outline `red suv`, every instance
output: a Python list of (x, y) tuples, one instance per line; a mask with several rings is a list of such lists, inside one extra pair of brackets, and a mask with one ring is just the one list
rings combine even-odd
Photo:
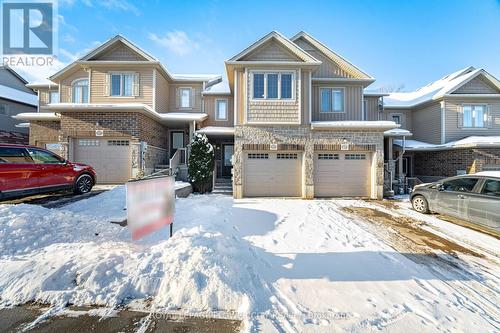
[(55, 191), (72, 189), (75, 193), (80, 194), (89, 192), (95, 183), (96, 179), (96, 174), (93, 168), (84, 164), (72, 163), (45, 149), (30, 146), (7, 144), (0, 144), (0, 200), (2, 199)]

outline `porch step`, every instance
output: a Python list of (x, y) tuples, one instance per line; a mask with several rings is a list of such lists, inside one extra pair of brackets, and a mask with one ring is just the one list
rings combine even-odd
[(212, 193), (215, 194), (232, 195), (233, 193), (232, 180), (230, 179), (218, 178), (220, 179), (216, 179)]

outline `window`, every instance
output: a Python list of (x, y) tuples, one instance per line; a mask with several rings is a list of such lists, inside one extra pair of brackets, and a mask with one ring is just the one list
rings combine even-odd
[(33, 163), (33, 162), (28, 155), (27, 157), (26, 151), (24, 149), (20, 148), (0, 147), (0, 163), (13, 163), (17, 164), (22, 163)]
[(277, 155), (277, 159), (298, 159), (298, 154), (296, 153), (278, 153)]
[(486, 105), (463, 105), (463, 127), (476, 128), (481, 128), (485, 127), (485, 123), (487, 115), (486, 109)]
[(59, 92), (55, 91), (50, 91), (49, 94), (49, 103), (58, 103), (60, 102), (59, 97)]
[(4, 104), (0, 104), (0, 115), (10, 116), (9, 115), (9, 110), (8, 105)]
[(130, 73), (126, 74), (122, 73), (112, 73), (111, 76), (111, 96), (122, 96), (127, 97), (135, 95), (133, 91), (134, 89), (134, 82), (135, 74)]
[(253, 83), (252, 85), (253, 89), (253, 99), (293, 99), (293, 73), (281, 73), (271, 72), (269, 73), (253, 73), (252, 77)]
[(216, 120), (227, 120), (227, 100), (216, 100)]
[(75, 103), (88, 103), (88, 79), (81, 79), (74, 82), (72, 88), (72, 102)]
[(78, 141), (78, 145), (81, 146), (99, 146), (99, 140), (87, 139), (81, 139), (79, 140)]
[(392, 115), (392, 121), (393, 121), (397, 124), (401, 124), (401, 115)]
[(344, 90), (341, 88), (320, 88), (320, 112), (344, 112)]
[(191, 88), (181, 88), (179, 89), (180, 97), (180, 107), (183, 108), (190, 108), (191, 106)]
[(61, 158), (54, 154), (46, 151), (36, 149), (28, 148), (28, 150), (29, 154), (36, 164), (51, 164), (62, 163), (63, 161)]
[(108, 146), (129, 146), (129, 141), (127, 140), (107, 140)]
[(443, 189), (446, 191), (469, 192), (471, 192), (478, 181), (478, 178), (469, 178), (463, 177), (465, 178), (461, 178), (448, 181), (443, 183)]
[(366, 158), (366, 154), (345, 154), (345, 160), (365, 160)]
[(232, 159), (234, 151), (234, 146), (232, 145), (225, 145), (224, 148), (224, 166), (232, 166)]
[(483, 188), (481, 191), (481, 194), (498, 197), (500, 197), (500, 181), (490, 179), (485, 181)]
[(321, 160), (339, 160), (339, 154), (327, 153), (321, 153), (319, 154), (318, 155), (318, 159)]
[(270, 156), (266, 153), (249, 153), (248, 156), (249, 159), (268, 159), (269, 157)]

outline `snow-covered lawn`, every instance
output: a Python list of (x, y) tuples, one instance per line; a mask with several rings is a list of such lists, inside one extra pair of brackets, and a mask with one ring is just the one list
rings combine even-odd
[[(245, 330), (269, 332), (363, 332), (371, 331), (410, 332), (497, 332), (500, 328), (498, 251), (500, 242), (492, 237), (442, 221), (433, 216), (424, 216), (411, 211), (406, 201), (392, 209), (379, 203), (356, 200), (312, 200), (254, 199), (234, 200), (228, 196), (196, 195), (177, 200), (173, 237), (168, 240), (167, 229), (132, 243), (127, 229), (108, 221), (118, 221), (125, 216), (123, 186), (102, 194), (55, 210), (29, 205), (0, 205), (0, 307), (34, 300), (53, 304), (100, 305), (111, 307), (124, 305), (158, 311), (234, 316), (244, 319)], [(395, 250), (384, 235), (362, 216), (351, 213), (345, 207), (372, 208), (398, 218), (405, 217), (426, 222), (422, 227), (473, 250), (478, 256), (460, 253), (450, 259), (450, 255), (436, 251), (437, 257), (432, 253)], [(447, 270), (433, 263), (438, 258), (450, 260), (455, 270)]]

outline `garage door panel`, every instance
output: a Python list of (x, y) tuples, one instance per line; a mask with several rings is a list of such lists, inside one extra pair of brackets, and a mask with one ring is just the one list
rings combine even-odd
[(244, 179), (244, 196), (287, 196), (296, 197), (301, 196), (302, 188), (302, 167), (301, 152), (272, 153), (268, 152), (263, 153), (259, 152), (245, 152)]
[(337, 152), (333, 153), (316, 153), (314, 159), (314, 177), (315, 197), (356, 196), (364, 197), (370, 195), (371, 177), (371, 153), (350, 153)]

